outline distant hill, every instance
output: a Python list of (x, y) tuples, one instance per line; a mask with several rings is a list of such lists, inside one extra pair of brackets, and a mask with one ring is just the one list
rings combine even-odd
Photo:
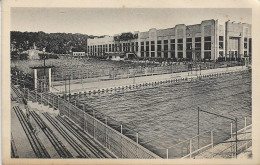
[(37, 48), (37, 49), (42, 50), (44, 47), (46, 52), (51, 52), (57, 54), (65, 54), (70, 52), (71, 51), (75, 51), (79, 52), (83, 51), (86, 52), (87, 39), (89, 38), (93, 38), (95, 36), (90, 36), (85, 34), (59, 33), (46, 33), (41, 31), (39, 32), (27, 32), (11, 31), (11, 44), (12, 50), (16, 50), (23, 51), (28, 50), (33, 47), (34, 43)]

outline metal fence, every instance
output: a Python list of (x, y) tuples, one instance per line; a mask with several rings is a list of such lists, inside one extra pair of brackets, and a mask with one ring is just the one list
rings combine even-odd
[(53, 78), (51, 78), (55, 81), (64, 81), (65, 79), (76, 80), (90, 78), (95, 78), (106, 77), (110, 79), (118, 79), (125, 78), (142, 76), (155, 75), (166, 74), (182, 72), (186, 72), (191, 70), (195, 71), (211, 69), (219, 68), (223, 68), (237, 66), (243, 66), (245, 62), (232, 61), (228, 61), (230, 62), (224, 61), (226, 62), (196, 62), (192, 63), (192, 67), (188, 69), (188, 62), (184, 63), (169, 63), (159, 66), (159, 64), (157, 64), (157, 66), (150, 65), (152, 66), (146, 66), (143, 64), (144, 66), (139, 66), (140, 64), (136, 66), (130, 67), (125, 67), (125, 66), (114, 68), (110, 67), (104, 68), (98, 68), (94, 70), (92, 69), (86, 69), (82, 70), (82, 68), (63, 68), (62, 72), (59, 74), (53, 74)]
[[(236, 134), (237, 133), (233, 131), (232, 123), (231, 125), (231, 129), (230, 138), (225, 141), (220, 142), (214, 140), (216, 139), (218, 135), (214, 135), (214, 131), (207, 131), (191, 138), (169, 147), (163, 150), (165, 150), (165, 157), (163, 157), (168, 159), (177, 158), (233, 158), (237, 155), (243, 152), (252, 146), (252, 124), (251, 117), (245, 117), (244, 124), (244, 128), (241, 129), (237, 131), (238, 136), (237, 143), (235, 138)], [(237, 149), (236, 151), (236, 147), (237, 145)]]
[(124, 133), (121, 124), (121, 131), (118, 131), (108, 125), (108, 121), (101, 121), (95, 118), (95, 114), (91, 115), (84, 111), (84, 106), (81, 108), (77, 107), (71, 103), (57, 96), (50, 92), (41, 93), (37, 93), (37, 91), (30, 91), (29, 89), (18, 86), (19, 90), (23, 93), (23, 97), (30, 101), (52, 107), (59, 110), (60, 115), (74, 122), (79, 128), (83, 130), (87, 133), (95, 140), (107, 148), (112, 152), (119, 158), (134, 158), (147, 159), (160, 158), (160, 157), (142, 146), (138, 142), (138, 133), (136, 133), (135, 141), (124, 135)]

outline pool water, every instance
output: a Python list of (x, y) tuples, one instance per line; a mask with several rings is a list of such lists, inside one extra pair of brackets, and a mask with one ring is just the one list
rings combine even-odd
[[(230, 118), (238, 118), (238, 129), (244, 128), (244, 117), (248, 117), (248, 123), (251, 122), (252, 107), (251, 92), (251, 72), (244, 73), (234, 73), (220, 77), (210, 78), (183, 83), (176, 84), (164, 85), (155, 88), (117, 94), (101, 95), (89, 96), (80, 100), (89, 106), (102, 113), (120, 122), (124, 123), (123, 125), (130, 127), (139, 133), (140, 144), (159, 155), (165, 155), (161, 151), (168, 147), (190, 138), (196, 136), (198, 131), (198, 108), (207, 111), (212, 112), (226, 116)], [(201, 112), (200, 113), (200, 132), (214, 130), (214, 141), (217, 143), (230, 138), (230, 124), (233, 121)]]

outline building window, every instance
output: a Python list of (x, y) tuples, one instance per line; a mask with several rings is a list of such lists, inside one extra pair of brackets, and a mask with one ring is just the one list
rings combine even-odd
[(186, 58), (188, 59), (192, 59), (192, 52), (186, 52)]
[(219, 49), (223, 49), (224, 48), (223, 44), (224, 46), (224, 41), (223, 36), (219, 36)]
[(157, 55), (159, 57), (161, 57), (161, 52), (158, 52)]
[(151, 41), (151, 51), (155, 51), (155, 42), (153, 41)]
[(149, 51), (146, 51), (146, 57), (149, 57)]
[(109, 52), (111, 52), (111, 44), (109, 44)]
[(144, 57), (144, 52), (141, 52), (141, 57)]
[(192, 50), (192, 43), (187, 43), (186, 46), (187, 51), (188, 50)]
[(161, 57), (162, 45), (161, 46), (162, 42), (163, 41), (159, 40), (157, 41), (157, 45), (158, 57)]
[(151, 45), (151, 51), (155, 51), (155, 46), (153, 45)]
[(175, 58), (175, 52), (171, 52), (170, 55), (171, 53), (171, 58)]
[(195, 50), (201, 50), (201, 43), (195, 43)]
[(171, 50), (175, 51), (175, 44), (171, 44), (171, 46), (170, 44)]
[(209, 37), (204, 37), (204, 43), (206, 41), (211, 42), (211, 36), (207, 36)]
[(219, 42), (219, 49), (223, 49), (223, 42)]
[(247, 49), (247, 43), (244, 43), (244, 49)]
[(211, 52), (209, 51), (205, 52), (204, 53), (204, 58), (207, 59), (211, 59)]
[(201, 42), (201, 37), (196, 37), (195, 40), (195, 42)]
[(178, 39), (177, 42), (178, 40), (177, 49), (178, 51), (182, 51), (183, 49), (183, 39)]
[(146, 51), (149, 51), (149, 44), (147, 44), (146, 47)]
[(103, 45), (103, 52), (107, 51), (106, 50), (106, 45)]
[(112, 52), (116, 51), (115, 50), (115, 44), (112, 44)]
[(151, 57), (155, 57), (155, 52), (151, 52)]
[(168, 51), (168, 40), (164, 40), (164, 51)]
[(223, 51), (219, 51), (219, 57), (223, 57)]
[(134, 42), (131, 42), (131, 50), (133, 53), (134, 49)]
[(183, 39), (178, 39), (178, 43), (183, 43)]
[(131, 51), (130, 50), (130, 43), (127, 43), (127, 52)]
[(178, 52), (178, 58), (183, 58), (183, 52)]
[(170, 42), (171, 44), (175, 44), (175, 39), (171, 39)]
[(160, 51), (161, 51), (161, 45), (157, 45), (157, 50)]
[(192, 42), (192, 38), (188, 38), (187, 37), (186, 42)]
[(144, 42), (141, 42), (141, 51), (144, 51)]
[(122, 44), (120, 42), (119, 47), (119, 51), (122, 52)]
[(135, 42), (136, 51), (138, 51), (138, 42)]
[(247, 42), (247, 38), (245, 36), (244, 41), (245, 42)]
[(182, 51), (183, 49), (183, 44), (178, 44), (177, 47), (179, 51)]
[(204, 37), (204, 50), (211, 50), (211, 37)]
[(224, 41), (224, 40), (223, 36), (219, 36), (219, 41)]
[(211, 50), (211, 42), (204, 42), (204, 50)]
[(247, 51), (244, 51), (244, 56), (247, 56)]
[(168, 52), (164, 52), (164, 58), (168, 58)]

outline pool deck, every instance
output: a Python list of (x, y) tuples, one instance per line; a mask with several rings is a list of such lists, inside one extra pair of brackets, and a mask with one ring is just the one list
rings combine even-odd
[[(85, 92), (90, 92), (88, 91), (107, 89), (118, 87), (134, 85), (138, 84), (149, 83), (168, 80), (183, 78), (196, 78), (197, 76), (204, 75), (208, 75), (218, 73), (220, 73), (247, 70), (248, 68), (244, 66), (234, 66), (236, 67), (222, 68), (211, 69), (205, 70), (188, 72), (184, 72), (168, 74), (154, 75), (137, 77), (133, 78), (121, 79), (92, 82), (88, 82), (77, 84), (70, 84), (70, 92), (72, 93)], [(64, 93), (65, 89), (65, 85), (59, 83), (59, 85), (53, 87), (56, 89), (51, 91), (54, 93)], [(67, 86), (67, 93), (69, 90), (68, 91), (69, 88), (67, 84)]]

